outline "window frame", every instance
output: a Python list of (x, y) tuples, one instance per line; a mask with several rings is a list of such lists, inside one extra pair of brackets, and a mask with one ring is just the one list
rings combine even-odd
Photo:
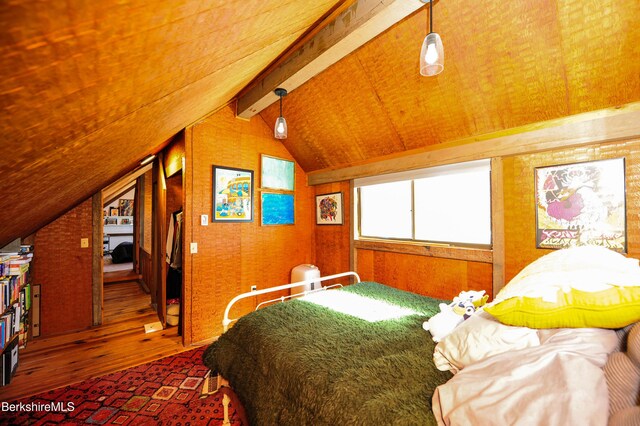
[[(468, 249), (493, 250), (492, 212), (493, 206), (491, 198), (489, 202), (489, 231), (491, 240), (489, 244), (426, 240), (416, 239), (415, 206), (415, 180), (429, 177), (460, 173), (465, 171), (489, 169), (489, 196), (492, 197), (491, 164), (489, 159), (466, 162), (389, 174), (357, 179), (353, 180), (355, 225), (354, 230), (354, 241), (373, 242), (422, 246), (445, 247)], [(362, 216), (361, 187), (399, 181), (411, 181), (411, 239), (388, 237), (367, 236), (362, 234)]]

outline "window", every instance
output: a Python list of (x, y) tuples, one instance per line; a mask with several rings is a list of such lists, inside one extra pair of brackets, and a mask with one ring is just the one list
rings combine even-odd
[(358, 228), (356, 238), (371, 238), (394, 239), (481, 246), (491, 245), (491, 215), (490, 162), (486, 160), (358, 179), (355, 182)]

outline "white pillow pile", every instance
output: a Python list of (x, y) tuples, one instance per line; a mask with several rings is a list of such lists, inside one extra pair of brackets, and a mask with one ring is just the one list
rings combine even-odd
[(528, 328), (503, 325), (486, 312), (481, 310), (460, 325), (450, 334), (437, 344), (434, 353), (434, 361), (437, 368), (442, 371), (449, 370), (455, 374), (467, 366), (483, 360), (491, 356), (512, 350), (516, 350), (540, 345), (540, 341), (536, 330)]

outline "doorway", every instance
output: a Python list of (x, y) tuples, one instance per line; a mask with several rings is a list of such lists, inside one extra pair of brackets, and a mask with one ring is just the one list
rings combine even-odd
[(138, 275), (134, 267), (134, 231), (137, 220), (134, 210), (136, 194), (136, 182), (132, 181), (121, 192), (104, 201), (103, 210), (104, 223), (103, 236), (103, 264), (104, 284), (133, 279), (137, 279)]

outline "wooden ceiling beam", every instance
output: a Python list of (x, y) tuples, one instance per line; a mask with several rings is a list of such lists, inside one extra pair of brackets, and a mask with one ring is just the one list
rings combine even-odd
[(103, 200), (112, 199), (114, 195), (119, 193), (125, 188), (130, 188), (134, 184), (138, 177), (142, 175), (148, 171), (152, 169), (153, 161), (132, 171), (121, 178), (112, 184), (102, 190)]
[(472, 137), (372, 159), (350, 166), (329, 168), (308, 173), (308, 185), (314, 185), (335, 182), (376, 175), (496, 157), (524, 154), (594, 144), (628, 140), (640, 138), (640, 102), (634, 102), (623, 106), (605, 109), (527, 125), (492, 133)]
[(372, 39), (425, 5), (421, 0), (357, 0), (334, 20), (301, 46), (296, 51), (257, 81), (251, 89), (238, 98), (236, 116), (249, 119), (279, 99), (273, 91), (279, 87), (285, 88), (289, 93)]

